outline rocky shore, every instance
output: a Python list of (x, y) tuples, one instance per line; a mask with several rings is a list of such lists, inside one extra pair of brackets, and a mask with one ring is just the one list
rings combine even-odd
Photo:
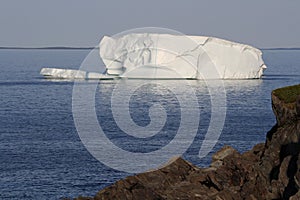
[(100, 191), (93, 197), (80, 197), (76, 199), (93, 199), (97, 200), (110, 199), (157, 199), (216, 199), (220, 200), (241, 199), (251, 200), (260, 199), (289, 199), (293, 200), (300, 199), (300, 102), (300, 85), (283, 88), (272, 91), (272, 105), (274, 113), (276, 117), (277, 123), (267, 134), (265, 143), (258, 144), (249, 151), (241, 154), (231, 147), (225, 146), (213, 155), (210, 167), (206, 168), (200, 168), (180, 158), (174, 158), (162, 168), (152, 171), (143, 173), (123, 179)]

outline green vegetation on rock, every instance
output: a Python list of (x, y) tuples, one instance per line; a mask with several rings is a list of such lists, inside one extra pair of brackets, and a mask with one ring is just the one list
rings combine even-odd
[(298, 95), (299, 97), (300, 93), (300, 84), (298, 85), (290, 86), (277, 89), (273, 91), (273, 94), (278, 97), (278, 98), (286, 103), (292, 103), (296, 101)]

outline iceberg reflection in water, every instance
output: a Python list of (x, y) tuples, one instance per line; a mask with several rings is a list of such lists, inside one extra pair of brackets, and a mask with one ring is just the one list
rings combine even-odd
[[(186, 133), (186, 137), (182, 136), (177, 144), (181, 146), (188, 146), (187, 150), (184, 154), (187, 158), (195, 163), (208, 163), (207, 157), (200, 159), (198, 154), (203, 144), (212, 119), (212, 109), (211, 94), (207, 86), (207, 82), (214, 82), (217, 80), (204, 81), (198, 80), (185, 80), (189, 83), (186, 85), (174, 80), (149, 80), (144, 82), (145, 84), (138, 88), (132, 93), (129, 89), (140, 85), (140, 80), (123, 80), (123, 85), (127, 85), (128, 90), (122, 90), (122, 97), (115, 102), (111, 101), (118, 80), (109, 80), (107, 81), (100, 81), (95, 99), (97, 119), (102, 129), (106, 136), (112, 143), (125, 151), (139, 153), (147, 153), (159, 150), (169, 144), (174, 138), (179, 130), (182, 117), (181, 110), (187, 108), (199, 112), (200, 120), (197, 122), (199, 126), (196, 130), (185, 129)], [(241, 95), (246, 96), (259, 90), (262, 80), (243, 80), (231, 81), (224, 81), (226, 90), (230, 91), (230, 96), (233, 100), (220, 105), (224, 107), (213, 106), (215, 110), (220, 111), (236, 109), (240, 100), (233, 97), (236, 95)], [(242, 138), (244, 137), (242, 132), (236, 133), (231, 128), (242, 120), (247, 120), (242, 117), (238, 118), (234, 117), (225, 120), (230, 120), (232, 124), (225, 124), (220, 140), (214, 141), (207, 140), (205, 143), (211, 142), (212, 148), (216, 145), (227, 143), (224, 139), (229, 139), (231, 144), (234, 140), (243, 142)], [(145, 167), (160, 163), (154, 163), (155, 157), (145, 162), (141, 162), (137, 159), (129, 163), (120, 159), (114, 159), (112, 151), (106, 151), (102, 149), (105, 152), (110, 152), (110, 159), (114, 161), (116, 165), (127, 165), (128, 168), (135, 168), (136, 166)], [(153, 129), (149, 137), (136, 137), (143, 132), (131, 131), (136, 129), (129, 121), (133, 122), (142, 130), (149, 131), (148, 127), (152, 120), (164, 123)], [(189, 103), (190, 96), (186, 92), (188, 86), (195, 91), (198, 107), (193, 107), (188, 103), (183, 103), (177, 99), (182, 99)], [(159, 104), (165, 113), (161, 114), (151, 113), (151, 106)], [(180, 154), (180, 151), (176, 151), (177, 146), (173, 146), (169, 154), (165, 154), (166, 160), (172, 156)], [(117, 115), (119, 122), (116, 122), (116, 116), (113, 109), (120, 110), (124, 110), (124, 106), (128, 109), (130, 115), (123, 115), (121, 111)], [(253, 114), (254, 107), (261, 103), (253, 100), (257, 105), (245, 105), (245, 109), (252, 107), (248, 112)], [(253, 144), (260, 140), (261, 135), (253, 132)], [(248, 148), (250, 144), (248, 140), (246, 144), (238, 145), (239, 149)], [(87, 109), (81, 108), (82, 116), (88, 116)], [(190, 131), (196, 131), (195, 139), (194, 137), (191, 142)], [(225, 89), (216, 83), (215, 88), (216, 91)], [(188, 116), (188, 120), (192, 121), (195, 120), (193, 116)], [(129, 104), (124, 103), (125, 99), (129, 99)], [(82, 103), (90, 104), (84, 99)], [(157, 161), (161, 155), (157, 153)], [(92, 124), (90, 130), (95, 129)], [(253, 117), (258, 114), (254, 113)], [(249, 130), (253, 129), (252, 126)], [(155, 119), (151, 115), (156, 117)]]

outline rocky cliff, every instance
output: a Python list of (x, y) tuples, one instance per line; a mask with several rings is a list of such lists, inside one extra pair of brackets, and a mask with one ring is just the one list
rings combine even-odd
[(258, 144), (251, 150), (242, 154), (229, 146), (225, 146), (213, 155), (210, 167), (206, 168), (200, 168), (180, 158), (173, 158), (163, 167), (157, 170), (143, 173), (125, 178), (98, 192), (94, 197), (78, 199), (155, 199), (216, 199), (220, 200), (239, 199), (300, 199), (300, 101), (300, 85), (278, 89), (272, 92), (272, 107), (277, 120), (277, 123), (267, 134), (265, 143)]

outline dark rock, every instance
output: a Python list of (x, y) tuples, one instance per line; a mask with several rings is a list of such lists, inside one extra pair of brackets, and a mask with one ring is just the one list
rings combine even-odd
[(276, 96), (272, 93), (272, 105), (273, 111), (276, 117), (277, 123), (279, 126), (283, 126), (286, 122), (289, 122), (294, 120), (297, 118), (296, 103), (297, 102), (290, 103), (286, 103), (282, 101)]
[(228, 156), (235, 154), (240, 154), (235, 149), (229, 146), (225, 146), (218, 151), (212, 156), (212, 162), (217, 161), (222, 161)]
[(272, 107), (279, 126), (283, 126), (286, 122), (290, 122), (295, 120), (299, 117), (300, 89), (300, 85), (296, 85), (294, 86), (290, 86), (282, 88), (277, 89), (272, 92)]
[(300, 96), (299, 94), (296, 100), (296, 107), (297, 117), (300, 118)]
[(293, 92), (286, 91), (282, 89), (272, 92), (272, 101), (273, 109), (278, 123), (267, 133), (266, 143), (255, 145), (251, 150), (241, 154), (231, 147), (226, 146), (221, 149), (212, 156), (212, 162), (209, 168), (199, 168), (188, 162), (180, 158), (174, 158), (164, 166), (159, 169), (143, 173), (123, 179), (97, 193), (94, 199), (100, 200), (105, 199), (205, 199), (232, 200), (241, 199), (251, 200), (262, 199), (300, 199), (300, 121), (299, 117), (300, 109), (300, 96), (292, 97), (286, 94), (300, 94), (294, 87), (289, 87)]

